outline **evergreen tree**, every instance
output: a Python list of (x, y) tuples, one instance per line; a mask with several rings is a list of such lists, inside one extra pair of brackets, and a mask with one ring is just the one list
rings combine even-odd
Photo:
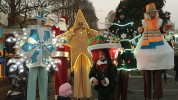
[(161, 19), (163, 19), (164, 22), (162, 23), (165, 23), (170, 20), (170, 17), (171, 13), (166, 11), (164, 11), (161, 9), (165, 6), (166, 0), (123, 0), (128, 8), (130, 18), (133, 20), (136, 26), (141, 26), (141, 21), (144, 17), (144, 15), (143, 15), (146, 11), (146, 5), (150, 3), (155, 3), (157, 9), (160, 10), (159, 15)]

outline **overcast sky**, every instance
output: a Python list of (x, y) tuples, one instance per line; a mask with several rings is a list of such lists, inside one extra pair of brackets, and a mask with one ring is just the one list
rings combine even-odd
[[(93, 2), (93, 4), (95, 8), (97, 17), (98, 17), (99, 21), (98, 26), (99, 24), (99, 28), (104, 28), (104, 22), (105, 18), (109, 12), (109, 11), (114, 10), (115, 10), (115, 9), (119, 3), (121, 1), (119, 0), (91, 0), (89, 1)], [(163, 9), (165, 11), (167, 11), (171, 12), (171, 20), (174, 24), (175, 23), (176, 28), (178, 29), (178, 1), (176, 0), (166, 0), (166, 3)]]

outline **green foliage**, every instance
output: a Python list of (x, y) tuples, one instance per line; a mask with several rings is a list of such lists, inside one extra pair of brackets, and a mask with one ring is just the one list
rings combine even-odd
[(164, 22), (162, 23), (165, 23), (170, 20), (170, 14), (171, 16), (170, 12), (164, 11), (161, 9), (165, 6), (166, 0), (124, 0), (124, 1), (126, 4), (129, 12), (128, 12), (131, 19), (131, 21), (132, 19), (137, 27), (140, 26), (141, 26), (141, 21), (144, 17), (144, 15), (143, 15), (146, 11), (146, 5), (150, 3), (155, 3), (157, 9), (160, 10), (159, 15), (161, 19), (163, 19)]
[(93, 6), (92, 2), (88, 0), (77, 0), (79, 8), (80, 9), (81, 9), (88, 24), (90, 28), (94, 29), (98, 29), (98, 25), (97, 24), (98, 18), (96, 16), (95, 8)]

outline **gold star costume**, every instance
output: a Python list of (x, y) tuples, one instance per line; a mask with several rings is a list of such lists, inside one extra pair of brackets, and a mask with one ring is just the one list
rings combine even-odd
[(71, 65), (74, 69), (74, 97), (80, 98), (85, 97), (89, 98), (90, 96), (91, 98), (91, 89), (88, 74), (89, 76), (89, 73), (91, 65), (91, 60), (92, 62), (91, 56), (88, 52), (87, 49), (89, 42), (88, 43), (89, 38), (94, 37), (98, 34), (98, 32), (94, 30), (90, 29), (83, 15), (81, 10), (79, 9), (77, 14), (73, 28), (72, 28), (64, 34), (62, 38), (67, 40), (69, 42), (65, 45), (68, 45), (71, 49), (71, 55), (70, 53), (71, 61)]

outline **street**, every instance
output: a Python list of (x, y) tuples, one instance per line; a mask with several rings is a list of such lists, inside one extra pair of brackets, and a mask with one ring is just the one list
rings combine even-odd
[[(128, 100), (144, 100), (144, 95), (143, 84), (143, 80), (142, 76), (134, 76), (130, 75), (129, 81), (128, 92)], [(178, 83), (175, 83), (174, 78), (174, 71), (168, 71), (167, 75), (168, 79), (168, 83), (167, 81), (166, 83), (162, 77), (163, 93), (163, 98), (159, 100), (177, 100), (178, 96)], [(1, 78), (0, 85), (0, 100), (3, 100), (4, 99), (6, 94), (8, 90), (9, 88), (10, 90), (10, 84), (8, 80), (4, 80), (4, 84)], [(49, 100), (54, 100), (54, 86), (53, 81), (49, 83), (49, 95), (48, 93)], [(97, 93), (92, 87), (92, 94), (93, 96), (89, 99), (92, 100), (97, 100)], [(72, 97), (72, 100), (78, 100), (74, 97)], [(82, 98), (79, 100), (86, 100), (86, 98)], [(38, 96), (36, 97), (38, 98)], [(38, 100), (40, 99), (36, 99)]]

